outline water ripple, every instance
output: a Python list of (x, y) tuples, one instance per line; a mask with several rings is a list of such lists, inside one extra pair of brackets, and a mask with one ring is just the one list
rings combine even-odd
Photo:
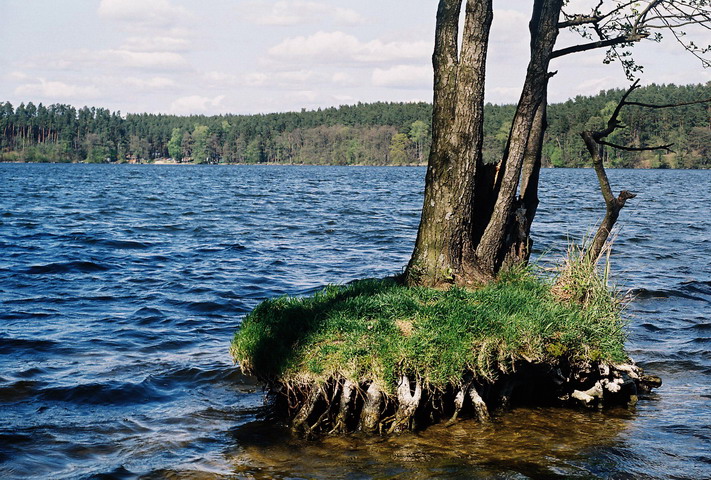
[[(284, 443), (284, 432), (276, 432), (276, 446), (259, 445), (267, 434), (257, 428), (263, 397), (260, 387), (231, 364), (227, 349), (241, 318), (262, 299), (284, 294), (309, 295), (328, 283), (345, 283), (359, 278), (388, 276), (400, 272), (412, 252), (422, 199), (424, 168), (110, 166), (106, 165), (0, 165), (0, 478), (74, 479), (270, 477), (340, 478), (350, 471), (353, 478), (381, 477), (387, 472), (400, 477), (593, 478), (627, 475), (631, 478), (711, 478), (709, 426), (711, 422), (711, 359), (709, 355), (711, 320), (711, 217), (708, 212), (711, 172), (610, 170), (612, 185), (639, 193), (620, 214), (621, 230), (612, 256), (614, 280), (622, 291), (630, 290), (630, 353), (649, 370), (664, 377), (664, 389), (642, 401), (635, 413), (611, 414), (521, 412), (474, 434), (488, 438), (500, 451), (492, 451), (458, 431), (448, 430), (442, 437), (454, 438), (460, 456), (449, 456), (430, 434), (370, 446), (361, 439), (332, 439), (333, 447)], [(581, 240), (605, 212), (593, 170), (543, 170), (540, 206), (535, 226), (535, 255), (546, 252), (548, 260), (563, 252), (569, 239)], [(524, 437), (530, 440), (525, 449), (507, 450)], [(551, 432), (551, 417), (562, 417)], [(395, 463), (392, 472), (382, 465)]]

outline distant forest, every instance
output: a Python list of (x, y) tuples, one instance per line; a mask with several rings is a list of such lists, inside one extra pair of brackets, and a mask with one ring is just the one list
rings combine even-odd
[[(251, 115), (181, 116), (157, 114), (122, 114), (101, 108), (77, 108), (61, 104), (47, 106), (30, 103), (14, 106), (9, 102), (0, 102), (0, 162), (142, 162), (171, 161), (183, 163), (235, 163), (258, 164), (270, 163), (352, 165), (409, 165), (426, 163), (430, 139), (431, 105), (427, 103), (372, 103), (297, 112)], [(607, 159), (610, 166), (642, 168), (711, 168), (711, 107), (708, 103), (665, 109), (644, 109), (626, 106), (621, 117), (627, 128), (615, 133), (611, 142), (632, 147), (673, 144), (673, 153), (658, 151), (631, 152), (609, 150)], [(557, 167), (580, 167), (589, 165), (589, 157), (578, 132), (601, 129), (624, 92), (616, 89), (604, 91), (595, 96), (582, 96), (549, 107), (549, 126), (544, 147), (544, 165)], [(633, 100), (646, 103), (665, 104), (690, 102), (711, 97), (711, 82), (704, 85), (651, 85), (635, 92)], [(485, 158), (490, 162), (498, 161), (503, 151), (515, 105), (486, 105)]]

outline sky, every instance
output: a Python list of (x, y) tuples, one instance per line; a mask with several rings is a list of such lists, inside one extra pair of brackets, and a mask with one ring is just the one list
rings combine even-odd
[[(248, 114), (306, 110), (363, 102), (432, 101), (432, 75), (431, 58), (437, 0), (423, 0), (189, 0), (0, 0), (0, 101), (68, 104), (102, 107), (125, 113), (210, 114)], [(494, 103), (516, 103), (527, 63), (529, 0), (498, 0), (496, 4), (488, 64), (486, 101)], [(555, 60), (550, 69), (559, 71), (550, 82), (549, 100), (556, 103), (580, 95), (593, 95), (604, 89), (629, 86), (619, 64), (603, 65), (603, 52), (588, 52)], [(640, 83), (690, 84), (711, 82), (711, 72), (671, 40), (658, 45), (648, 41), (636, 48), (638, 61), (646, 67)], [(558, 47), (580, 42), (570, 33), (560, 37)], [(574, 0), (583, 12), (598, 1)], [(697, 43), (711, 43), (708, 35)]]

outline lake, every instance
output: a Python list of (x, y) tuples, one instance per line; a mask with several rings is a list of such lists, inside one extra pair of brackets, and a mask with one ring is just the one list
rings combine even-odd
[[(663, 377), (664, 387), (642, 398), (636, 409), (596, 412), (550, 409), (518, 409), (485, 426), (466, 421), (449, 428), (437, 427), (392, 438), (367, 438), (357, 435), (309, 442), (290, 437), (285, 429), (264, 419), (263, 391), (230, 362), (229, 343), (243, 316), (263, 299), (283, 294), (306, 295), (327, 284), (398, 274), (407, 262), (414, 243), (424, 183), (424, 168), (15, 164), (0, 164), (0, 478), (10, 479), (348, 478), (352, 479), (497, 478), (507, 479), (604, 478), (711, 478), (711, 171), (609, 171), (614, 190), (627, 189), (638, 194), (622, 212), (612, 258), (613, 279), (620, 290), (630, 291), (628, 348), (632, 357), (650, 373)], [(593, 170), (543, 170), (541, 204), (533, 229), (539, 265), (547, 266), (561, 255), (569, 240), (581, 240), (603, 216), (604, 206)]]

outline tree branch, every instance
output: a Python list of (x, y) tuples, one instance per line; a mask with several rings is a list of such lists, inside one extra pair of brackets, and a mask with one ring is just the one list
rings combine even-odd
[(602, 145), (609, 146), (613, 148), (625, 151), (644, 151), (665, 150), (668, 152), (673, 153), (670, 147), (674, 145), (673, 143), (658, 146), (642, 147), (629, 147), (611, 143), (603, 140), (596, 140), (596, 144)]
[(693, 105), (705, 103), (711, 103), (711, 97), (701, 100), (690, 102), (686, 102), (671, 104), (665, 104), (661, 105), (653, 104), (649, 104), (638, 102), (628, 102), (625, 104), (629, 105), (638, 106), (653, 109), (673, 108), (674, 107)]
[(558, 28), (561, 29), (588, 24), (592, 24), (596, 23), (600, 21), (605, 18), (602, 16), (598, 16), (578, 15), (580, 14), (571, 16), (568, 20), (558, 23)]
[(569, 54), (582, 52), (600, 48), (609, 47), (622, 44), (636, 42), (648, 37), (649, 33), (640, 33), (638, 34), (625, 35), (610, 39), (597, 41), (564, 48), (554, 51), (551, 56), (552, 59), (567, 55)]
[(711, 102), (711, 98), (698, 101), (664, 105), (652, 105), (639, 102), (631, 102), (627, 100), (630, 94), (639, 87), (639, 80), (636, 80), (621, 98), (607, 123), (607, 127), (603, 130), (597, 131), (583, 131), (581, 135), (590, 154), (595, 171), (598, 178), (600, 189), (606, 205), (606, 213), (592, 241), (585, 254), (587, 258), (593, 261), (597, 261), (626, 201), (636, 196), (632, 193), (626, 190), (621, 191), (618, 197), (614, 197), (603, 163), (602, 147), (607, 146), (626, 151), (642, 151), (665, 150), (670, 153), (672, 144), (646, 147), (630, 147), (619, 145), (603, 140), (617, 129), (622, 127), (619, 115), (623, 106), (634, 105), (646, 108), (665, 108)]

